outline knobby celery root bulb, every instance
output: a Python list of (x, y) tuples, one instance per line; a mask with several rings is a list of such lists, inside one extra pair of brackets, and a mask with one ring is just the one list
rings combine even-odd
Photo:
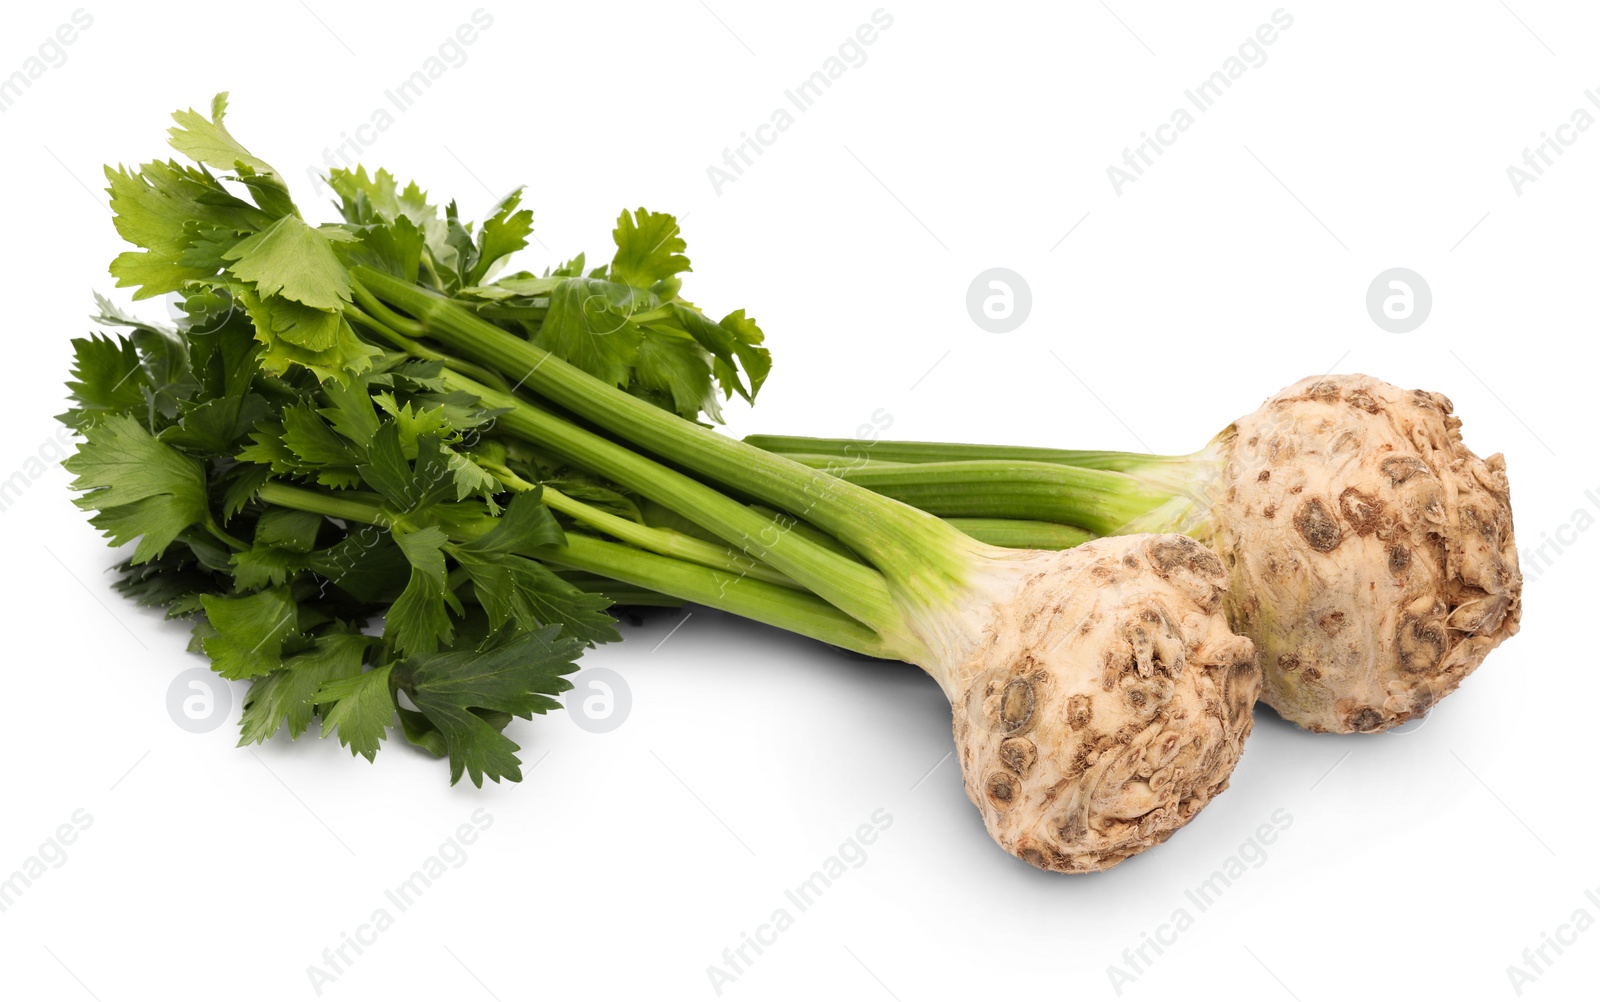
[(1223, 463), (1210, 514), (1214, 544), (1230, 566), (1229, 613), (1235, 628), (1256, 640), (1265, 671), (1264, 697), (1279, 713), (1314, 730), (1371, 733), (1416, 717), (1453, 689), (1520, 623), (1521, 586), (1504, 461), (1498, 453), (1482, 460), (1464, 445), (1450, 400), (1438, 393), (1406, 391), (1368, 376), (1307, 378), (1281, 392), (1218, 437)]
[(853, 482), (1006, 540), (1006, 545), (1048, 546), (1045, 529), (1077, 528), (1091, 533), (1184, 532), (1210, 545), (1226, 563), (1229, 585), (1226, 606), (1233, 629), (1254, 641), (1261, 660), (1264, 699), (1285, 717), (1314, 731), (1377, 732), (1414, 719), (1458, 686), (1501, 641), (1517, 632), (1521, 611), (1521, 587), (1504, 459), (1498, 453), (1482, 460), (1465, 446), (1450, 401), (1438, 393), (1404, 390), (1364, 375), (1308, 378), (1284, 390), (1190, 456), (1170, 456), (960, 444), (874, 441), (868, 448), (849, 440), (754, 436), (748, 441), (816, 465), (834, 464)]
[(1225, 788), (1249, 731), (1261, 681), (1251, 642), (1230, 632), (1223, 614), (1224, 570), (1219, 558), (1186, 536), (1160, 535), (1100, 539), (1063, 552), (1020, 551), (1016, 562), (989, 574), (994, 600), (972, 607), (973, 621), (937, 631), (931, 663), (952, 704), (955, 736), (968, 795), (979, 808), (991, 835), (1008, 851), (1039, 867), (1066, 872), (1099, 871), (1166, 839)]

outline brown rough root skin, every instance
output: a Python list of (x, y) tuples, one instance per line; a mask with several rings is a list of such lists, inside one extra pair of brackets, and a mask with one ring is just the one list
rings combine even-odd
[(1225, 788), (1250, 728), (1261, 679), (1251, 642), (1228, 631), (1222, 606), (1225, 571), (1218, 557), (1184, 535), (1136, 535), (1095, 540), (1071, 550), (1024, 556), (1020, 587), (977, 612), (988, 620), (980, 641), (952, 656), (947, 683), (954, 711), (954, 731), (968, 795), (979, 808), (990, 833), (1004, 849), (1034, 865), (1063, 873), (1102, 870), (1168, 838)]
[(1450, 400), (1437, 393), (1406, 391), (1363, 375), (1313, 377), (1289, 387), (1223, 434), (1225, 466), (1213, 506), (1214, 545), (1229, 563), (1228, 613), (1233, 627), (1256, 642), (1264, 674), (1263, 699), (1285, 717), (1314, 731), (1377, 733), (1420, 715), (1455, 688), (1521, 621), (1521, 585), (1504, 460), (1498, 453), (1482, 460), (1464, 446)]

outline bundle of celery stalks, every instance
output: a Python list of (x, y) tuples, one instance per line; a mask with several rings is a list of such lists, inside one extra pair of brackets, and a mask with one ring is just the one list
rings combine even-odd
[(170, 145), (187, 159), (107, 169), (117, 232), (134, 247), (110, 265), (118, 286), (179, 303), (176, 326), (145, 322), (100, 299), (101, 333), (77, 340), (67, 422), (82, 438), (67, 466), (94, 525), (127, 553), (115, 586), (131, 599), (193, 621), (193, 645), (225, 679), (249, 680), (240, 744), (317, 728), (368, 760), (393, 736), (448, 760), (452, 780), (521, 779), (514, 719), (553, 710), (586, 648), (617, 639), (616, 607), (700, 603), (863, 654), (920, 664), (949, 697), (967, 792), (1004, 849), (1038, 866), (1070, 873), (1102, 869), (1167, 838), (1227, 785), (1260, 698), (1312, 730), (1377, 732), (1427, 711), (1518, 626), (1521, 592), (1503, 461), (1467, 451), (1446, 398), (1351, 376), (1296, 383), (1190, 457), (769, 437), (740, 442), (714, 431), (721, 399), (754, 399), (771, 367), (761, 328), (741, 309), (716, 317), (681, 296), (685, 245), (673, 216), (641, 209), (620, 214), (610, 261), (590, 267), (582, 255), (539, 274), (509, 268), (534, 225), (515, 192), (475, 226), (384, 171), (333, 170), (338, 220), (307, 222), (277, 172), (228, 133), (222, 94), (208, 114), (177, 112)]

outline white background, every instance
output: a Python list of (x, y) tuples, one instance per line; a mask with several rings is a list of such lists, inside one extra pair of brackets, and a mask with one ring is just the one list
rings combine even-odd
[[(1515, 998), (1506, 968), (1583, 907), (1599, 919), (1593, 723), (1600, 687), (1588, 635), (1600, 533), (1570, 533), (1576, 510), (1600, 514), (1593, 439), (1597, 127), (1518, 195), (1505, 171), (1600, 89), (1593, 6), (1547, 0), (1290, 5), (1293, 27), (1140, 179), (1117, 194), (1105, 172), (1270, 18), (1274, 3), (895, 4), (892, 28), (734, 183), (716, 192), (705, 171), (872, 16), (873, 2), (490, 5), (493, 26), (364, 155), (475, 213), (523, 182), (543, 240), (522, 261), (536, 269), (581, 249), (606, 256), (612, 220), (625, 204), (679, 213), (696, 269), (685, 292), (714, 311), (747, 306), (767, 329), (777, 368), (755, 412), (731, 409), (729, 429), (848, 435), (882, 408), (896, 437), (1187, 451), (1284, 384), (1335, 368), (1448, 393), (1477, 452), (1507, 454), (1521, 545), (1577, 539), (1527, 584), (1524, 628), (1419, 729), (1378, 737), (1311, 736), (1263, 710), (1231, 789), (1167, 845), (1101, 875), (1067, 877), (1036, 871), (995, 849), (962, 791), (941, 694), (916, 668), (867, 662), (708, 611), (654, 617), (584, 660), (628, 679), (632, 712), (614, 732), (587, 734), (561, 714), (512, 727), (532, 770), (520, 786), (447, 788), (444, 766), (395, 743), (370, 767), (329, 740), (234, 750), (239, 685), (226, 726), (195, 736), (168, 718), (168, 684), (202, 660), (184, 652), (186, 630), (116, 598), (103, 571), (113, 561), (50, 466), (1, 515), (8, 631), (0, 872), (10, 872), (81, 807), (94, 821), (53, 868), (0, 916), (0, 974), (7, 998), (314, 999), (307, 971), (480, 807), (494, 819), (467, 854), (331, 985), (326, 998), (716, 998), (706, 973), (879, 807), (894, 820), (852, 869), (722, 993), (747, 999), (1116, 998), (1106, 969), (1186, 904), (1195, 923), (1122, 992), (1127, 999)], [(55, 432), (70, 348), (116, 251), (98, 166), (162, 157), (167, 113), (231, 89), (234, 133), (286, 173), (303, 206), (319, 202), (306, 174), (471, 16), (475, 4), (310, 3), (89, 6), (94, 24), (1, 117), (8, 378), (0, 473), (25, 470)], [(966, 286), (989, 267), (1014, 268), (1032, 286), (1032, 315), (1012, 334), (986, 334), (966, 315)], [(1373, 276), (1401, 265), (1431, 284), (1433, 314), (1411, 334), (1385, 334), (1363, 306)], [(1202, 915), (1184, 899), (1279, 809), (1293, 819), (1265, 857)], [(52, 0), (7, 10), (0, 77), (20, 68), (74, 8)], [(1593, 929), (1523, 990), (1526, 998), (1582, 998), (1600, 975)]]

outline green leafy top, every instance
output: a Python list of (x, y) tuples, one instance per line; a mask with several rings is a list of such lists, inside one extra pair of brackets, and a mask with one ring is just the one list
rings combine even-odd
[(520, 272), (486, 286), (470, 286), (458, 291), (460, 297), (476, 301), (480, 315), (517, 324), (535, 343), (597, 377), (689, 419), (720, 420), (720, 405), (712, 381), (727, 399), (736, 394), (752, 402), (772, 366), (760, 327), (741, 310), (714, 321), (679, 295), (681, 273), (691, 270), (678, 224), (672, 215), (640, 209), (622, 212), (613, 233), (616, 249), (610, 264), (586, 270), (583, 254), (539, 277)]
[(384, 170), (335, 170), (328, 176), (339, 218), (325, 225), (309, 221), (294, 203), (283, 175), (233, 137), (224, 93), (206, 111), (178, 111), (169, 139), (180, 160), (106, 169), (116, 229), (133, 246), (110, 263), (111, 275), (138, 300), (170, 296), (180, 318), (175, 326), (146, 323), (99, 299), (98, 331), (73, 341), (72, 404), (60, 418), (84, 438), (68, 465), (80, 505), (114, 545), (131, 544), (115, 586), (131, 599), (195, 621), (193, 646), (226, 678), (250, 681), (240, 743), (319, 729), (370, 760), (398, 722), (406, 740), (450, 760), (451, 780), (520, 779), (517, 746), (504, 732), (511, 719), (551, 711), (584, 649), (619, 637), (594, 575), (573, 575), (551, 560), (573, 530), (541, 503), (545, 481), (612, 515), (643, 522), (640, 505), (627, 491), (495, 431), (496, 413), (444, 385), (445, 354), (431, 347), (426, 327), (364, 298), (350, 271), (358, 264), (415, 282), (630, 392), (691, 419), (717, 419), (720, 397), (753, 399), (771, 369), (761, 330), (740, 310), (715, 321), (679, 294), (690, 261), (675, 217), (639, 208), (619, 215), (610, 263), (589, 269), (582, 255), (539, 274), (507, 269), (532, 238), (534, 218), (517, 189), (498, 202), (478, 225)]
[(138, 565), (161, 553), (183, 530), (209, 522), (204, 465), (156, 439), (136, 419), (120, 413), (108, 416), (88, 429), (88, 439), (64, 465), (74, 476), (73, 489), (88, 492), (75, 500), (80, 508), (98, 510), (91, 520), (116, 545), (139, 539), (130, 561)]
[[(691, 267), (676, 218), (642, 208), (622, 212), (612, 233), (616, 247), (610, 264), (584, 272), (582, 255), (539, 276), (523, 271), (490, 281), (527, 244), (533, 230), (533, 212), (521, 206), (520, 188), (499, 201), (478, 227), (462, 219), (453, 201), (441, 211), (414, 182), (402, 187), (387, 170), (335, 169), (327, 176), (342, 222), (315, 227), (304, 220), (281, 174), (238, 142), (226, 126), (227, 94), (218, 94), (207, 116), (191, 109), (175, 113), (170, 145), (197, 165), (154, 162), (137, 170), (106, 168), (118, 233), (139, 249), (120, 254), (110, 268), (120, 287), (134, 287), (136, 299), (181, 292), (186, 301), (207, 296), (249, 316), (265, 371), (280, 376), (299, 366), (322, 380), (347, 381), (368, 371), (396, 334), (353, 305), (350, 265), (376, 268), (450, 296), (592, 374), (686, 418), (720, 420), (720, 397), (753, 400), (771, 368), (762, 331), (741, 309), (715, 321), (679, 295), (682, 275)], [(249, 199), (235, 195), (226, 182), (241, 185)]]
[[(241, 726), (243, 742), (264, 741), (285, 727), (296, 737), (320, 714), (324, 730), (364, 757), (373, 757), (398, 714), (406, 739), (451, 760), (453, 779), (520, 778), (515, 742), (501, 732), (512, 717), (549, 711), (585, 647), (618, 638), (605, 596), (582, 590), (535, 557), (565, 542), (565, 532), (511, 465), (537, 480), (545, 474), (485, 438), (495, 415), (471, 398), (442, 390), (440, 363), (380, 352), (369, 370), (344, 382), (267, 373), (247, 314), (193, 314), (177, 335), (102, 307), (101, 321), (135, 331), (76, 340), (72, 408), (63, 417), (84, 439), (66, 465), (82, 506), (115, 545), (138, 541), (122, 567), (118, 588), (140, 602), (166, 606), (170, 615), (196, 617), (194, 645), (224, 677), (252, 682)], [(336, 502), (347, 496), (375, 509), (370, 525), (270, 503), (259, 495), (266, 483), (293, 485)], [(472, 457), (485, 450), (521, 490), (513, 492)]]

